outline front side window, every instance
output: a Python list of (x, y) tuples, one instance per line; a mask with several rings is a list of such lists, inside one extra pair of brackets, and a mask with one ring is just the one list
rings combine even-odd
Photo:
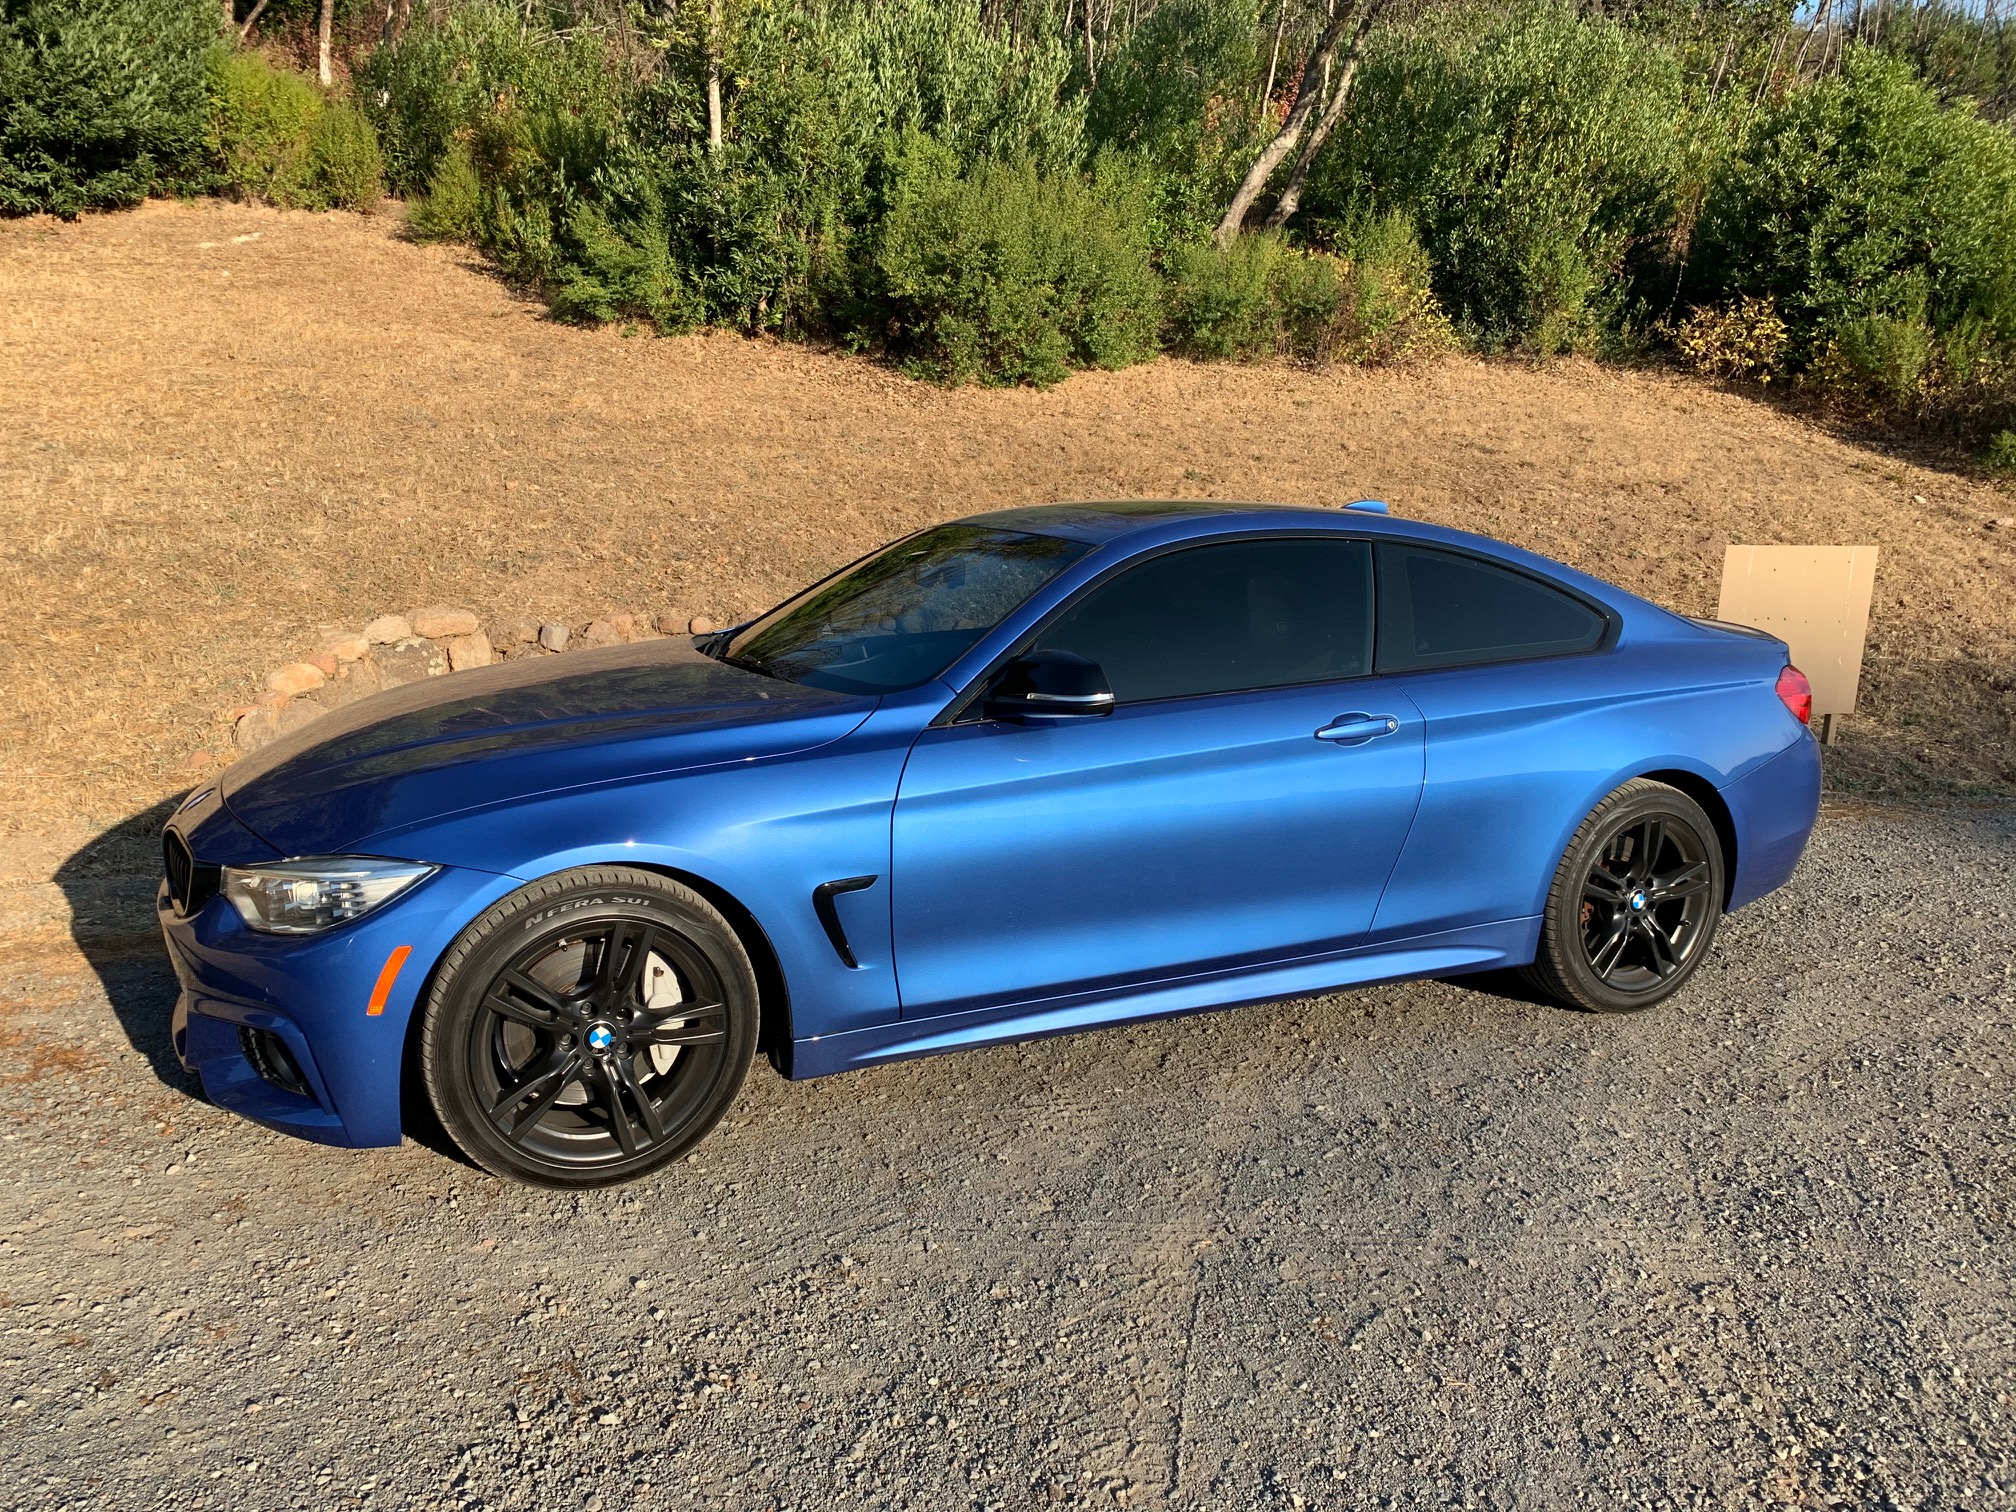
[(1363, 541), (1302, 538), (1225, 542), (1183, 549), (1128, 568), (1065, 611), (1041, 632), (1033, 649), (1070, 651), (1100, 665), (1120, 703), (1314, 683), (1363, 675), (1370, 670), (1372, 625), (1371, 553)]
[(747, 627), (714, 652), (724, 662), (792, 682), (844, 692), (878, 694), (918, 686), (941, 674), (979, 639), (1089, 548), (1081, 543), (1045, 536), (956, 524), (933, 528), (893, 545), (797, 596)]
[(1383, 543), (1378, 546), (1379, 600), (1378, 670), (1383, 673), (1556, 655), (1589, 650), (1600, 643), (1608, 626), (1603, 616), (1578, 600), (1526, 575), (1470, 557), (1429, 548)]

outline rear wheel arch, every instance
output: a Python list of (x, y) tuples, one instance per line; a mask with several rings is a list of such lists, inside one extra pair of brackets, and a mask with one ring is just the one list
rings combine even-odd
[(1649, 771), (1637, 774), (1641, 778), (1675, 788), (1697, 803), (1711, 820), (1723, 853), (1724, 873), (1724, 895), (1720, 904), (1725, 913), (1734, 888), (1739, 858), (1739, 847), (1732, 813), (1719, 788), (1710, 780), (1696, 773), (1681, 769)]

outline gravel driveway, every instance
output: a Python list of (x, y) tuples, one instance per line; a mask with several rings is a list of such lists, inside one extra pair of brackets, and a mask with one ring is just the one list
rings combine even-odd
[[(1032, 1507), (1037, 1505), (2010, 1508), (2016, 1496), (2016, 1309), (2011, 1274), (2016, 809), (1830, 813), (1794, 886), (1729, 921), (1715, 958), (1677, 1004), (1638, 1019), (1580, 1016), (1444, 984), (1401, 985), (786, 1085), (759, 1067), (732, 1120), (662, 1181), (580, 1198), (505, 1187), (424, 1146), (365, 1153), (318, 1150), (219, 1114), (156, 1076), (170, 995), (164, 966), (129, 934), (125, 951), (12, 937), (0, 1075), (1, 1504), (13, 1507)], [(80, 920), (147, 909), (137, 844), (69, 868), (68, 906)]]

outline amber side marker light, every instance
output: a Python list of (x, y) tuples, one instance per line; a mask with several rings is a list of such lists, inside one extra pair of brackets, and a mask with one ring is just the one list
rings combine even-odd
[(1780, 671), (1775, 686), (1776, 695), (1792, 714), (1803, 724), (1810, 724), (1813, 706), (1813, 690), (1807, 677), (1795, 666), (1788, 664)]
[(367, 1005), (367, 1016), (379, 1016), (383, 1013), (396, 980), (412, 949), (411, 945), (402, 945), (395, 948), (389, 955), (377, 979)]

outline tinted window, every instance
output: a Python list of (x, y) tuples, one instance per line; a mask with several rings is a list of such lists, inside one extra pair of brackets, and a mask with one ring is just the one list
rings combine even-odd
[(1370, 550), (1363, 542), (1301, 538), (1217, 544), (1183, 550), (1134, 566), (1092, 592), (1043, 631), (1037, 647), (1072, 651), (1102, 666), (1120, 703), (1325, 681), (1368, 673), (1371, 629)]
[(789, 681), (846, 692), (878, 693), (916, 686), (935, 676), (1089, 547), (1059, 538), (951, 524), (900, 541), (807, 591), (750, 625), (715, 653), (721, 660)]
[(1378, 548), (1380, 601), (1378, 664), (1382, 673), (1590, 650), (1603, 638), (1605, 619), (1581, 602), (1522, 574), (1469, 557), (1428, 549), (1382, 544)]

